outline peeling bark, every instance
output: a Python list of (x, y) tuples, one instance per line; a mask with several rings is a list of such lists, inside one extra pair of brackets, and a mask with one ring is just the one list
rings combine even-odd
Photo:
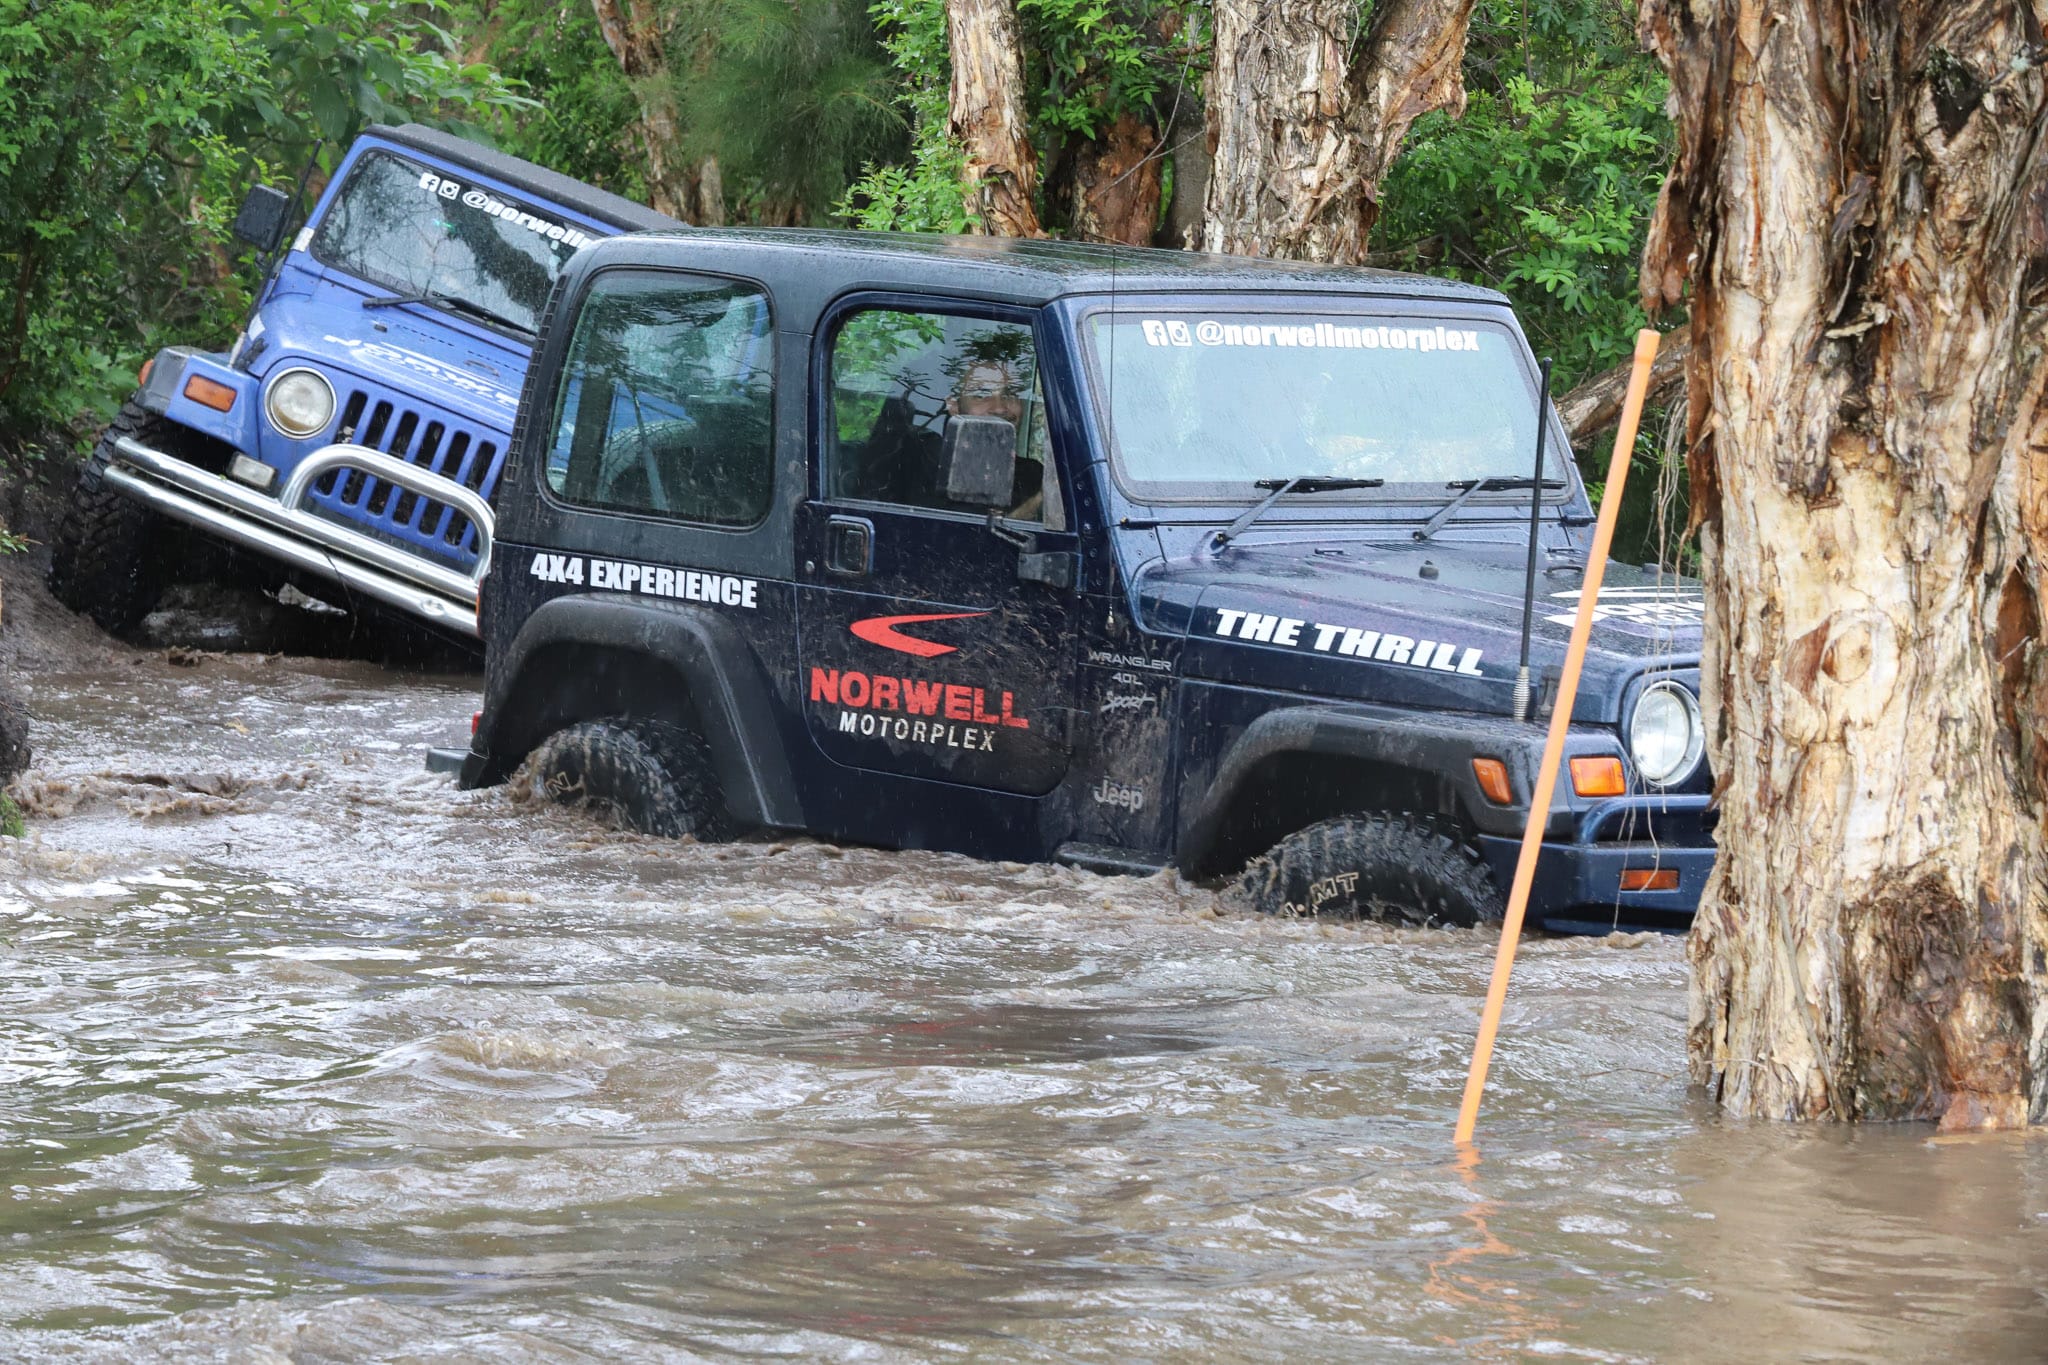
[(1037, 157), (1029, 138), (1015, 0), (946, 0), (948, 37), (952, 72), (949, 100), (951, 130), (967, 151), (963, 174), (972, 210), (989, 236), (1043, 237), (1034, 201), (1038, 180)]
[(1358, 6), (1354, 0), (1216, 0), (1213, 11), (1214, 54), (1207, 106), (1211, 167), (1202, 240), (1204, 250), (1362, 264), (1379, 206), (1380, 185), (1414, 120), (1433, 109), (1464, 110), (1461, 64), (1474, 0), (1382, 0), (1353, 62)]
[(667, 89), (667, 71), (662, 30), (651, 0), (590, 0), (603, 37), (635, 91), (640, 106), (639, 133), (647, 160), (647, 181), (653, 208), (685, 222), (698, 222), (698, 187), (687, 166), (678, 162), (679, 131), (673, 101)]
[(1641, 33), (1670, 73), (1680, 142), (1643, 259), (1645, 303), (1690, 305), (1689, 450), (1694, 512), (1708, 579), (1704, 698), (1721, 803), (1720, 853), (1693, 931), (1689, 1052), (1693, 1077), (1734, 1113), (1781, 1118), (1937, 1118), (1945, 1129), (2020, 1126), (2044, 1117), (2048, 908), (2041, 739), (2048, 722), (2048, 652), (2041, 649), (2048, 519), (2048, 83), (2040, 69), (2045, 0), (1646, 0)]
[(1126, 113), (1079, 149), (1074, 157), (1072, 233), (1082, 240), (1149, 246), (1159, 217), (1162, 189), (1162, 146), (1158, 130), (1148, 122)]

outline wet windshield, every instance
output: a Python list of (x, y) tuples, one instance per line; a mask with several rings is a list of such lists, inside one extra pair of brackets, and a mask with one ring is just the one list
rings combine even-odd
[(380, 150), (361, 157), (318, 229), (311, 247), (315, 258), (407, 296), (433, 294), (459, 301), (518, 330), (534, 331), (554, 280), (571, 253), (596, 237), (553, 213), (496, 194), (453, 174)]
[(1150, 499), (1250, 499), (1259, 481), (1303, 477), (1385, 480), (1388, 494), (1439, 495), (1450, 482), (1530, 475), (1534, 449), (1536, 389), (1520, 361), (1521, 343), (1504, 327), (1469, 319), (1437, 321), (1348, 311), (1211, 313), (1101, 312), (1083, 324), (1118, 477), (1138, 496)]

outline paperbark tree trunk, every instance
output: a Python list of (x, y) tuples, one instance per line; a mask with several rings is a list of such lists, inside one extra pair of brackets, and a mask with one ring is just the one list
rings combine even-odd
[(2045, 0), (1646, 0), (1641, 32), (1671, 74), (1680, 143), (1643, 260), (1646, 303), (1690, 305), (1690, 470), (1707, 587), (1704, 700), (1721, 804), (1718, 861), (1692, 934), (1691, 1074), (1734, 1113), (1783, 1118), (1935, 1118), (1946, 1129), (2019, 1126), (2044, 1115), (2044, 795), (2048, 654), (2041, 649), (2048, 531), (2048, 138), (2048, 85), (2040, 69)]
[(1102, 130), (1100, 137), (1083, 145), (1074, 156), (1072, 234), (1083, 240), (1142, 246), (1150, 245), (1158, 222), (1161, 203), (1163, 148), (1157, 127), (1127, 112)]
[(1043, 237), (1034, 201), (1038, 179), (1037, 157), (1028, 136), (1019, 37), (1014, 0), (945, 0), (952, 75), (949, 94), (950, 126), (966, 150), (964, 177), (971, 209), (979, 218), (983, 232), (992, 236)]
[(678, 126), (672, 97), (667, 89), (667, 70), (662, 31), (651, 0), (591, 0), (601, 33), (635, 91), (640, 107), (639, 131), (647, 162), (647, 180), (652, 208), (686, 222), (699, 222), (697, 186), (688, 166), (680, 159)]
[(1204, 250), (1362, 264), (1378, 209), (1381, 183), (1415, 118), (1438, 108), (1462, 113), (1465, 99), (1460, 70), (1474, 0), (1379, 0), (1354, 63), (1357, 0), (1214, 0), (1213, 62), (1206, 107), (1213, 162), (1207, 182)]

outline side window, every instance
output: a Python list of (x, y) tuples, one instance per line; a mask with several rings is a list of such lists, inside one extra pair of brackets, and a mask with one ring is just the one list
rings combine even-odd
[(669, 273), (614, 271), (601, 274), (582, 303), (558, 392), (553, 441), (544, 470), (548, 485), (563, 500), (589, 507), (654, 514), (683, 521), (733, 526), (753, 525), (766, 513), (771, 495), (773, 460), (773, 338), (768, 300), (758, 289), (734, 281)]
[(1061, 502), (1049, 446), (1031, 331), (1026, 325), (954, 315), (871, 308), (843, 318), (832, 343), (830, 383), (832, 408), (827, 429), (832, 448), (826, 453), (827, 493), (834, 497), (938, 509), (975, 511), (947, 498), (947, 427), (954, 416), (997, 418), (1010, 424), (1016, 474), (1004, 512), (1012, 519), (1062, 528)]

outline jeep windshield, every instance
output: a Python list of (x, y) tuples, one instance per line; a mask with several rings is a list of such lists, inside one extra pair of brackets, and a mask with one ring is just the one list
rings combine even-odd
[(318, 261), (390, 289), (403, 301), (441, 307), (510, 331), (533, 334), (560, 267), (576, 249), (597, 237), (551, 213), (480, 187), (450, 168), (434, 168), (391, 152), (375, 151), (361, 156), (315, 234), (310, 249)]
[[(1319, 300), (1297, 311), (1097, 311), (1082, 323), (1092, 376), (1118, 479), (1132, 496), (1147, 502), (1245, 502), (1287, 478), (1384, 481), (1384, 489), (1357, 498), (1442, 501), (1469, 481), (1530, 476), (1534, 449), (1537, 389), (1520, 360), (1521, 342), (1505, 327), (1469, 318), (1439, 320), (1348, 311)], [(1317, 498), (1316, 505), (1353, 500), (1340, 491)], [(1550, 478), (1566, 478), (1553, 449)]]

